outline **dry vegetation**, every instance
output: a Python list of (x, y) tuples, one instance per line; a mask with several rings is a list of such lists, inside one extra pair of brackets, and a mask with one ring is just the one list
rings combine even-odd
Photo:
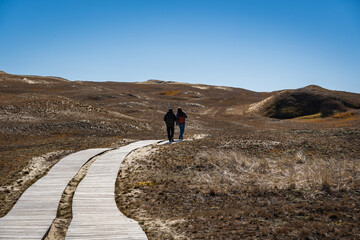
[[(27, 187), (43, 175), (65, 154), (87, 148), (120, 146), (130, 141), (144, 139), (164, 139), (166, 134), (162, 119), (168, 108), (182, 107), (189, 117), (184, 138), (195, 138), (177, 144), (146, 148), (128, 157), (120, 171), (116, 189), (118, 207), (127, 215), (139, 221), (150, 239), (359, 239), (360, 193), (359, 173), (360, 133), (359, 94), (331, 91), (314, 86), (310, 86), (304, 89), (270, 93), (259, 93), (242, 89), (184, 84), (154, 80), (141, 83), (89, 82), (73, 82), (54, 77), (20, 76), (0, 72), (0, 188), (1, 216), (5, 215)], [(285, 120), (265, 117), (271, 112), (292, 113), (292, 117), (303, 116)], [(59, 218), (70, 219), (68, 204), (59, 209)], [(324, 117), (321, 106), (330, 106), (331, 117)], [(307, 106), (315, 99), (318, 104), (315, 111), (308, 112)], [(71, 201), (71, 190), (67, 199), (64, 203)], [(329, 105), (334, 99), (339, 105)], [(300, 102), (306, 94), (304, 105)]]
[[(271, 130), (255, 134), (247, 134), (243, 132), (238, 136), (230, 135), (226, 140), (220, 137), (197, 140), (153, 148), (149, 156), (140, 156), (130, 164), (125, 164), (120, 171), (118, 185), (116, 190), (118, 206), (123, 212), (139, 221), (147, 233), (149, 239), (252, 239), (256, 238), (267, 239), (356, 239), (360, 237), (360, 169), (358, 157), (360, 153), (359, 142), (341, 143), (347, 135), (353, 135), (353, 141), (360, 138), (360, 130), (338, 131), (320, 131), (314, 130), (283, 132), (276, 137)], [(331, 137), (334, 142), (325, 146), (316, 139), (320, 137)]]
[(348, 93), (337, 91), (330, 91), (317, 86), (309, 86), (307, 87), (295, 90), (288, 90), (282, 91), (263, 101), (263, 104), (256, 110), (266, 116), (281, 119), (286, 119), (316, 114), (320, 113), (322, 117), (332, 116), (336, 111), (345, 111), (349, 108), (360, 108), (360, 99), (358, 94), (352, 93)]

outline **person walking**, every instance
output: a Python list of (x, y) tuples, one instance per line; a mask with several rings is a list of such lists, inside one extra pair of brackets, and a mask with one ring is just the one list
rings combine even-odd
[(168, 137), (170, 143), (174, 141), (173, 137), (174, 135), (174, 124), (177, 119), (171, 108), (170, 108), (164, 117), (164, 120), (166, 124)]
[(178, 108), (178, 110), (176, 116), (176, 123), (179, 127), (180, 131), (179, 140), (183, 140), (183, 136), (185, 129), (185, 120), (187, 117), (186, 113), (184, 112), (183, 112), (181, 108)]

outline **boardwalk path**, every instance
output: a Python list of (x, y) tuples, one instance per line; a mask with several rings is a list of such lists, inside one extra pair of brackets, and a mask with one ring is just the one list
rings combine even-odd
[(67, 185), (84, 163), (85, 163), (91, 158), (109, 149), (88, 149), (70, 155), (62, 159), (49, 171), (47, 175), (40, 179), (25, 191), (15, 205), (7, 215), (0, 219), (0, 239), (42, 239), (52, 222), (56, 216), (59, 201), (64, 190)]
[(134, 149), (159, 142), (154, 140), (149, 140), (145, 141), (139, 141), (109, 152), (98, 158), (90, 167), (86, 176), (79, 185), (75, 193), (73, 201), (73, 218), (67, 233), (66, 239), (148, 239), (140, 227), (137, 222), (124, 216), (118, 209), (115, 200), (114, 191), (115, 183), (120, 165), (123, 159)]
[[(108, 152), (99, 157), (90, 167), (86, 176), (79, 185), (75, 193), (73, 203), (73, 219), (68, 230), (66, 239), (148, 239), (140, 227), (137, 222), (124, 216), (118, 209), (115, 202), (114, 193), (115, 182), (120, 165), (122, 161), (132, 150), (159, 142), (156, 140), (148, 140), (133, 143), (115, 150), (109, 151), (105, 148), (99, 149), (89, 149), (72, 154), (62, 159), (49, 171), (47, 175), (40, 179), (26, 190), (10, 212), (4, 217), (0, 219), (0, 239), (42, 239), (55, 218), (60, 198), (65, 188), (69, 182), (83, 165), (90, 159), (107, 151)], [(167, 144), (165, 141), (159, 144)]]

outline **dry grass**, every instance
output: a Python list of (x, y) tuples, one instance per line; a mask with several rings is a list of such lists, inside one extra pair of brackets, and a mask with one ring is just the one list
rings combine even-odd
[(161, 92), (160, 95), (169, 96), (177, 96), (182, 92), (178, 90), (171, 90), (173, 91), (169, 91)]
[(200, 152), (195, 159), (195, 164), (210, 164), (212, 170), (204, 172), (197, 172), (197, 181), (201, 184), (205, 184), (212, 186), (226, 182), (226, 186), (240, 186), (246, 184), (250, 184), (263, 189), (284, 189), (291, 188), (303, 190), (322, 190), (324, 185), (329, 185), (331, 189), (336, 191), (343, 190), (355, 189), (360, 186), (360, 164), (359, 160), (339, 159), (332, 158), (327, 160), (321, 159), (308, 159), (302, 151), (297, 152), (296, 157), (290, 156), (279, 159), (265, 158), (255, 158), (244, 156), (241, 152), (229, 151), (207, 151), (205, 152)]
[(335, 118), (348, 119), (354, 119), (357, 114), (358, 113), (352, 112), (344, 112), (335, 114), (334, 115), (333, 117)]
[(321, 118), (321, 114), (319, 113), (315, 114), (314, 114), (301, 117), (300, 117), (296, 119), (301, 119), (308, 120), (317, 119)]
[[(116, 193), (118, 205), (122, 212), (140, 222), (150, 239), (305, 239), (355, 239), (360, 237), (360, 191), (360, 169), (358, 155), (352, 151), (358, 146), (356, 142), (340, 144), (352, 132), (352, 140), (360, 136), (358, 131), (303, 131), (286, 132), (275, 131), (246, 134), (242, 132), (242, 139), (229, 134), (225, 140), (221, 137), (198, 140), (153, 148), (150, 155), (135, 160), (120, 170), (121, 181), (117, 183)], [(327, 138), (331, 138), (334, 145), (329, 146), (325, 144)], [(153, 226), (155, 219), (159, 222), (158, 227)]]

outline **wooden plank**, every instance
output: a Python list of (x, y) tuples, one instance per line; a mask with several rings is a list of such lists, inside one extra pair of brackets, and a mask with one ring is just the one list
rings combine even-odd
[(48, 174), (41, 178), (26, 190), (8, 214), (2, 218), (0, 218), (0, 239), (42, 239), (55, 218), (59, 202), (63, 192), (68, 183), (76, 174), (81, 167), (91, 158), (109, 149), (100, 148), (98, 149), (91, 149), (80, 151), (65, 157), (52, 167)]
[(90, 167), (86, 176), (79, 185), (75, 193), (73, 201), (73, 218), (67, 233), (66, 239), (147, 239), (147, 237), (137, 222), (124, 216), (118, 209), (115, 200), (114, 192), (115, 190), (115, 184), (119, 168), (122, 161), (131, 151), (141, 147), (159, 142), (155, 140), (148, 140), (146, 141), (139, 141), (109, 152), (98, 158)]

